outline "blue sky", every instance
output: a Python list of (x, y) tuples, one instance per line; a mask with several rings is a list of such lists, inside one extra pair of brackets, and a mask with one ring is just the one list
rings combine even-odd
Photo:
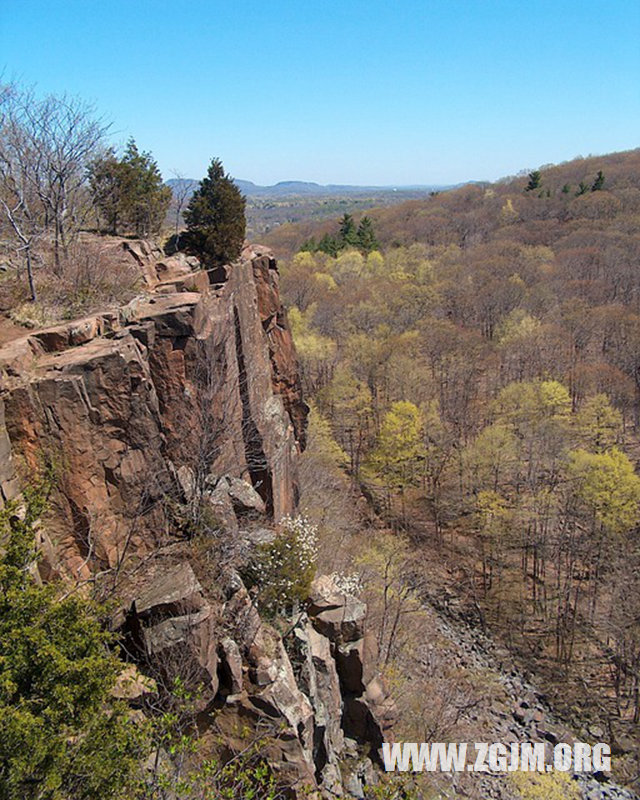
[(264, 184), (294, 178), (329, 183), (384, 184), (446, 183), (495, 178), (551, 162), (640, 146), (640, 0), (341, 0), (189, 0), (0, 0), (0, 67), (5, 77), (36, 85), (40, 92), (67, 92), (89, 98), (112, 121), (115, 143), (133, 135), (141, 148), (152, 151), (167, 178), (172, 169), (199, 179), (212, 156), (220, 157), (232, 175)]

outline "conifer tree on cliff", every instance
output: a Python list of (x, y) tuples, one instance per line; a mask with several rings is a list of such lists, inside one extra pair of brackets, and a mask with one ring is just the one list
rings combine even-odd
[(230, 263), (239, 257), (243, 245), (246, 227), (245, 212), (245, 199), (229, 175), (225, 173), (222, 163), (215, 157), (209, 166), (207, 175), (201, 182), (192, 196), (184, 215), (188, 230), (188, 248), (207, 265), (215, 266)]

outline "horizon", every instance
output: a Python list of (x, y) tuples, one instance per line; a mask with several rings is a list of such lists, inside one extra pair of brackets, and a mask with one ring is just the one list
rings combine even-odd
[(408, 0), (393, 9), (381, 0), (354, 0), (347, 6), (334, 0), (301, 7), (279, 0), (264, 5), (250, 0), (235, 5), (195, 0), (185, 12), (165, 0), (135, 4), (112, 0), (106, 8), (74, 0), (7, 0), (0, 33), (2, 78), (36, 86), (38, 93), (74, 94), (94, 103), (98, 112), (113, 122), (111, 143), (119, 145), (132, 135), (141, 149), (152, 152), (166, 180), (176, 172), (199, 179), (213, 156), (220, 157), (229, 173), (263, 186), (294, 180), (337, 185), (388, 187), (450, 185), (471, 182), (490, 182), (544, 165), (572, 160), (582, 153), (602, 155), (637, 148), (640, 128), (640, 5), (634, 0), (592, 0), (525, 4), (510, 0), (465, 3), (463, 8), (444, 0)]
[[(580, 160), (604, 158), (631, 152), (640, 149), (640, 145), (630, 149), (598, 153), (578, 154), (572, 158), (557, 162), (548, 162), (536, 165), (531, 165), (512, 174), (502, 175), (490, 180), (482, 180), (470, 179), (452, 183), (375, 184), (321, 183), (303, 178), (291, 178), (277, 179), (273, 183), (263, 184), (248, 178), (234, 175), (229, 176), (235, 182), (249, 183), (258, 188), (272, 188), (285, 184), (317, 185), (320, 189), (332, 187), (343, 188), (394, 190), (409, 190), (434, 189), (447, 190), (454, 189), (471, 184), (493, 184), (525, 177), (532, 171), (537, 169), (542, 170), (558, 167)], [(165, 183), (181, 180), (199, 182), (200, 178), (182, 176), (178, 178), (172, 176), (164, 179)]]

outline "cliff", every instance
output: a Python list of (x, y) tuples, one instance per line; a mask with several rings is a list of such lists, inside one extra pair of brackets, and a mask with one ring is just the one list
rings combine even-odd
[[(19, 496), (21, 489), (48, 463), (57, 479), (53, 500), (40, 527), (40, 575), (43, 580), (92, 581), (118, 601), (111, 625), (122, 634), (124, 658), (165, 686), (173, 671), (198, 686), (204, 730), (213, 723), (231, 745), (239, 723), (271, 732), (269, 758), (291, 788), (292, 797), (302, 785), (330, 796), (343, 795), (345, 774), (356, 796), (373, 776), (371, 762), (391, 723), (394, 711), (374, 670), (375, 646), (365, 630), (366, 607), (323, 577), (315, 581), (308, 607), (287, 641), (261, 619), (237, 570), (259, 537), (271, 536), (280, 519), (295, 512), (298, 500), (297, 457), (304, 447), (307, 409), (302, 397), (293, 342), (279, 295), (277, 266), (269, 250), (246, 248), (239, 263), (207, 272), (181, 254), (167, 259), (148, 242), (124, 242), (121, 251), (139, 265), (147, 291), (126, 306), (31, 333), (0, 348), (0, 490), (3, 503)], [(142, 709), (148, 689), (126, 695)]]
[(306, 408), (302, 400), (292, 340), (279, 299), (275, 261), (267, 254), (253, 252), (230, 270), (202, 293), (187, 291), (166, 293), (167, 283), (126, 307), (34, 333), (0, 349), (3, 412), (1, 491), (4, 499), (14, 496), (19, 485), (15, 474), (36, 470), (46, 457), (56, 463), (63, 478), (56, 518), (49, 521), (47, 567), (77, 576), (115, 566), (124, 552), (149, 552), (171, 530), (162, 499), (179, 491), (181, 467), (199, 476), (203, 472), (244, 478), (256, 488), (273, 519), (292, 512), (296, 502), (295, 456), (304, 443)]

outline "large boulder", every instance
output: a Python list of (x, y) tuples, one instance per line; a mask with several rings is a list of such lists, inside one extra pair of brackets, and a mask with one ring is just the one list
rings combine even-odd
[(144, 577), (142, 589), (137, 592), (120, 626), (123, 630), (127, 650), (141, 661), (152, 666), (156, 672), (171, 681), (173, 675), (180, 675), (188, 685), (205, 687), (198, 704), (203, 709), (214, 699), (218, 691), (217, 616), (214, 609), (206, 600), (201, 586), (188, 561), (166, 567), (161, 563), (155, 564)]
[(194, 270), (198, 268), (199, 264), (198, 260), (187, 256), (183, 253), (179, 252), (172, 256), (166, 257), (155, 263), (155, 268), (157, 279), (160, 283), (179, 279), (189, 274)]
[(213, 494), (216, 498), (220, 498), (226, 493), (230, 500), (236, 515), (241, 517), (251, 513), (256, 513), (261, 515), (265, 514), (266, 510), (264, 501), (258, 493), (250, 483), (237, 477), (222, 476), (217, 482)]
[(364, 635), (364, 624), (366, 616), (366, 604), (354, 597), (341, 592), (329, 576), (319, 576), (312, 585), (309, 597), (308, 612), (312, 622), (317, 631), (328, 638), (335, 644), (339, 645), (360, 640)]

